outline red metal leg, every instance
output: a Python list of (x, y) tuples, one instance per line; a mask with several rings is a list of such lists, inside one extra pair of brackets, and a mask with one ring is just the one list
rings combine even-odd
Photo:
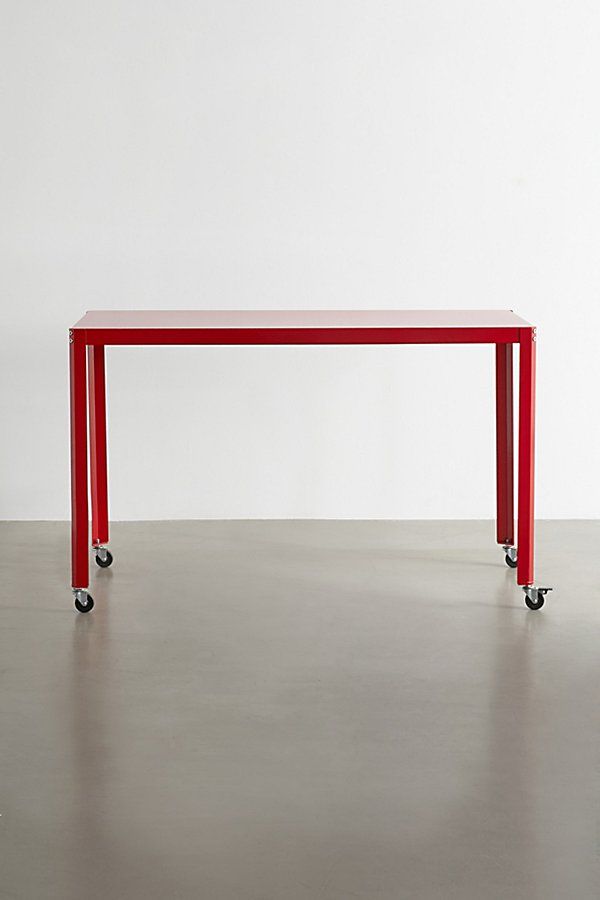
[(70, 338), (70, 410), (71, 432), (71, 509), (72, 531), (72, 588), (87, 588), (89, 582), (88, 538), (87, 453), (87, 407), (86, 384), (86, 346), (76, 335)]
[(106, 433), (105, 375), (104, 346), (88, 346), (89, 419), (90, 437), (90, 466), (92, 529), (92, 542), (94, 546), (108, 542), (109, 537), (108, 528), (107, 446)]
[(535, 376), (536, 342), (535, 328), (520, 329), (520, 374), (519, 397), (519, 462), (518, 485), (518, 551), (517, 582), (520, 586), (534, 584), (534, 461), (535, 439)]
[(514, 545), (514, 496), (513, 427), (513, 346), (509, 344), (496, 344), (496, 451), (497, 473), (497, 543), (505, 545)]

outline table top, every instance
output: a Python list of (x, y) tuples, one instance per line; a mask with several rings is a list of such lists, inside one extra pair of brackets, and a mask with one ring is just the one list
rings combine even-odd
[(72, 328), (77, 329), (296, 329), (314, 328), (323, 329), (369, 328), (378, 329), (393, 328), (422, 329), (466, 329), (528, 328), (530, 324), (510, 310), (391, 310), (180, 310), (88, 311)]

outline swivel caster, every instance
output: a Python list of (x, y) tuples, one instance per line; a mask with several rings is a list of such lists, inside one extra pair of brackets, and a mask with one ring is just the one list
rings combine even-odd
[(525, 594), (525, 605), (531, 610), (536, 610), (541, 609), (545, 601), (545, 595), (553, 588), (546, 588), (540, 587), (538, 588), (532, 585), (522, 587)]
[(510, 545), (503, 545), (503, 549), (506, 551), (505, 560), (506, 564), (511, 568), (517, 568), (517, 549)]
[(73, 589), (74, 597), (74, 605), (78, 612), (82, 613), (86, 613), (92, 610), (94, 606), (94, 601), (92, 596), (84, 589)]
[(95, 552), (95, 559), (96, 563), (99, 567), (106, 568), (110, 567), (113, 561), (113, 557), (109, 550), (99, 545), (93, 548)]

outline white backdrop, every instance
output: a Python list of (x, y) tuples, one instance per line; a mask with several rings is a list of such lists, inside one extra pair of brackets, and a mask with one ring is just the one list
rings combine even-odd
[[(538, 514), (542, 517), (600, 516), (598, 418), (600, 299), (600, 6), (591, 0), (398, 0), (321, 0), (249, 2), (226, 0), (107, 0), (103, 2), (7, 0), (3, 3), (1, 153), (1, 518), (57, 518), (69, 515), (67, 329), (87, 308), (512, 308), (539, 327)], [(493, 349), (455, 348), (108, 349), (111, 516), (116, 519), (191, 517), (492, 517), (494, 508)]]

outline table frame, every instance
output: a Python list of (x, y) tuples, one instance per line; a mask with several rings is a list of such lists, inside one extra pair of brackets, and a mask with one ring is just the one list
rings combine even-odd
[(536, 327), (486, 327), (336, 327), (197, 328), (74, 328), (69, 331), (70, 375), (72, 539), (72, 586), (75, 591), (85, 591), (89, 585), (88, 447), (88, 414), (89, 418), (89, 462), (91, 494), (91, 548), (101, 547), (109, 540), (105, 376), (105, 347), (111, 345), (266, 345), (495, 344), (496, 400), (497, 528), (496, 541), (507, 549), (514, 546), (513, 345), (519, 348), (518, 538), (517, 584), (527, 588), (534, 585), (534, 470)]

